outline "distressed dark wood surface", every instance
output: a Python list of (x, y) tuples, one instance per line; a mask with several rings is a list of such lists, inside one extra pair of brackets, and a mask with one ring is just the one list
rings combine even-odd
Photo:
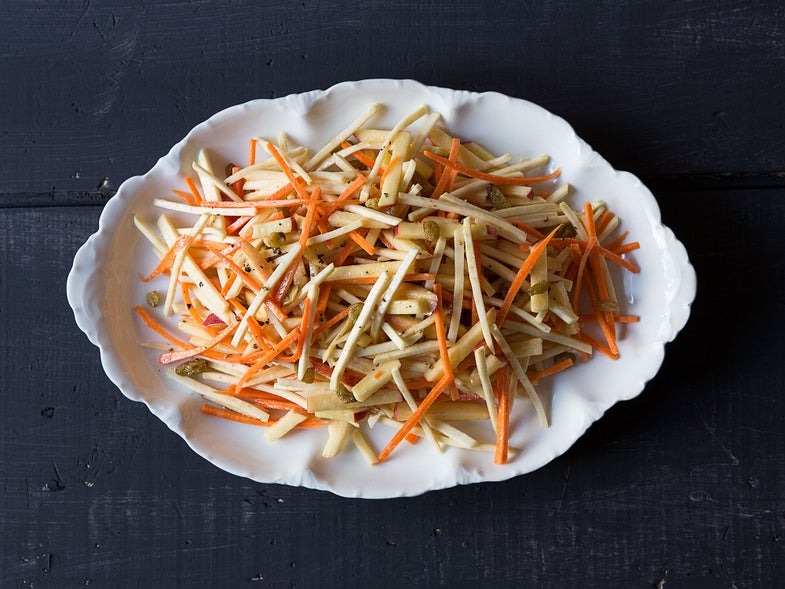
[[(87, 2), (4, 2), (0, 7), (0, 78), (5, 84), (0, 120), (0, 318), (3, 322), (0, 439), (0, 587), (464, 586), (733, 588), (781, 586), (785, 570), (785, 409), (782, 319), (785, 291), (781, 253), (785, 215), (785, 110), (785, 11), (779, 3), (668, 2), (628, 8), (611, 2), (499, 2), (492, 12), (480, 3), (415, 3)], [(616, 165), (642, 175), (654, 188), (666, 222), (686, 244), (699, 276), (699, 293), (689, 325), (668, 350), (663, 368), (639, 398), (612, 408), (569, 452), (538, 472), (506, 482), (456, 488), (405, 500), (356, 502), (309, 490), (257, 484), (225, 474), (197, 456), (141, 405), (127, 401), (102, 373), (97, 351), (77, 329), (65, 299), (65, 281), (75, 250), (96, 228), (102, 205), (124, 177), (143, 172), (193, 125), (221, 108), (255, 97), (279, 96), (351, 79), (376, 76), (405, 77), (456, 88), (497, 90), (533, 100), (567, 118), (585, 138)]]

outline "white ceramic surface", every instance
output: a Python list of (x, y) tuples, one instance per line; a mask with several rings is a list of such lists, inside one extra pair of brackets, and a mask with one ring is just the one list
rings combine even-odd
[[(564, 452), (614, 403), (637, 396), (662, 365), (665, 346), (687, 322), (696, 288), (696, 276), (683, 246), (661, 222), (658, 206), (650, 191), (633, 175), (615, 170), (574, 133), (565, 121), (534, 104), (495, 93), (475, 93), (423, 86), (415, 81), (369, 80), (337, 84), (333, 88), (269, 100), (256, 100), (224, 110), (196, 127), (146, 174), (126, 180), (104, 209), (98, 230), (77, 252), (66, 290), (78, 325), (99, 348), (105, 373), (129, 399), (142, 402), (201, 455), (223, 470), (261, 482), (300, 485), (351, 497), (380, 498), (408, 496), (460, 484), (502, 480), (533, 471)], [(319, 457), (327, 433), (321, 430), (299, 431), (273, 444), (265, 442), (262, 429), (200, 414), (201, 399), (167, 380), (154, 352), (140, 348), (136, 342), (155, 340), (132, 311), (151, 287), (140, 283), (136, 275), (148, 273), (156, 261), (131, 222), (133, 212), (154, 221), (158, 213), (151, 205), (153, 197), (169, 195), (172, 188), (180, 188), (198, 149), (205, 146), (221, 161), (246, 161), (249, 136), (275, 137), (283, 129), (297, 142), (318, 148), (372, 102), (383, 103), (383, 112), (370, 124), (388, 128), (402, 116), (423, 103), (442, 114), (447, 127), (459, 137), (476, 140), (496, 153), (508, 152), (517, 157), (551, 154), (552, 165), (563, 168), (562, 180), (574, 186), (569, 202), (579, 207), (583, 201), (601, 199), (622, 218), (623, 226), (642, 247), (630, 257), (642, 268), (641, 274), (624, 276), (625, 301), (623, 311), (640, 315), (641, 323), (621, 328), (620, 359), (614, 363), (601, 355), (544, 383), (541, 388), (551, 400), (552, 427), (541, 429), (528, 401), (517, 402), (513, 409), (510, 445), (522, 451), (506, 465), (496, 466), (488, 453), (450, 449), (438, 456), (426, 443), (401, 445), (386, 463), (370, 468), (354, 447), (330, 461)], [(378, 425), (372, 433), (376, 448), (383, 448), (393, 431)]]

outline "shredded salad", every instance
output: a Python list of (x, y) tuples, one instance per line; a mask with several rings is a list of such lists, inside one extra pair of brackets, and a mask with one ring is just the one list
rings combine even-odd
[[(614, 284), (611, 265), (636, 274), (639, 270), (627, 255), (640, 246), (617, 231), (621, 221), (599, 200), (573, 210), (566, 202), (571, 186), (559, 182), (560, 168), (548, 174), (549, 156), (516, 159), (510, 154), (495, 155), (476, 143), (451, 136), (438, 115), (423, 105), (386, 130), (368, 125), (383, 107), (374, 103), (315, 153), (281, 133), (274, 142), (257, 136), (250, 140), (248, 166), (223, 162), (201, 149), (182, 190), (153, 202), (163, 212), (154, 220), (135, 216), (133, 221), (161, 261), (140, 281), (157, 284), (135, 308), (144, 324), (165, 340), (141, 343), (160, 352), (159, 361), (171, 379), (204, 398), (203, 413), (266, 428), (264, 436), (272, 441), (303, 428), (325, 428), (324, 457), (334, 457), (351, 442), (372, 465), (387, 459), (403, 441), (416, 444), (422, 437), (439, 453), (447, 446), (490, 452), (501, 465), (521, 449), (509, 447), (512, 403), (529, 401), (544, 428), (549, 426), (549, 409), (536, 389), (539, 382), (590, 358), (595, 351), (617, 360), (620, 324), (638, 322), (638, 316), (621, 314), (619, 286)], [(388, 444), (374, 449), (367, 430), (381, 426), (391, 428)], [(468, 420), (488, 423), (486, 436), (471, 435), (460, 424)], [(161, 317), (179, 316), (176, 336), (162, 324)]]

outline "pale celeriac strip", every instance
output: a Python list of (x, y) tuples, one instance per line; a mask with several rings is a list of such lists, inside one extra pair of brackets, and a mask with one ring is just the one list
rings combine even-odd
[(359, 337), (369, 326), (369, 320), (372, 315), (381, 296), (390, 281), (390, 275), (383, 271), (377, 279), (369, 293), (357, 320), (353, 326), (341, 352), (332, 373), (330, 380), (330, 387), (332, 391), (337, 391), (340, 379), (353, 353)]
[(491, 334), (489, 323), (486, 316), (486, 311), (483, 296), (482, 288), (480, 284), (480, 277), (475, 254), (471, 229), (471, 221), (468, 217), (463, 220), (463, 234), (465, 245), (465, 254), (467, 266), (467, 271), (475, 305), (477, 310), (478, 320), (482, 330), (484, 339), (489, 348), (493, 349), (493, 338)]
[(373, 339), (378, 337), (386, 313), (392, 300), (393, 299), (419, 253), (419, 249), (412, 248), (406, 254), (392, 278), (380, 301), (370, 329), (370, 334)]
[(525, 370), (518, 358), (514, 354), (498, 327), (494, 323), (492, 330), (494, 338), (499, 345), (510, 366), (518, 380), (526, 391), (538, 415), (540, 422), (543, 427), (549, 427), (549, 422), (546, 410), (539, 395), (526, 375)]
[(494, 432), (498, 432), (498, 409), (496, 405), (493, 389), (488, 370), (488, 366), (486, 361), (488, 348), (483, 346), (474, 350), (474, 354), (476, 362), (477, 369), (482, 391), (484, 396), (490, 419)]
[(373, 103), (368, 109), (355, 119), (345, 128), (335, 136), (309, 159), (303, 166), (304, 170), (311, 171), (317, 165), (360, 128), (372, 117), (380, 110), (381, 106), (379, 103)]
[(170, 278), (165, 299), (163, 310), (164, 316), (171, 316), (172, 306), (179, 281), (181, 271), (189, 248), (202, 231), (213, 219), (212, 215), (206, 214), (201, 216), (188, 233), (185, 242), (182, 247), (177, 253), (170, 269)]
[(199, 163), (197, 162), (193, 162), (192, 166), (199, 176), (202, 186), (212, 185), (227, 196), (233, 201), (238, 202), (243, 202), (241, 198), (221, 180)]
[(449, 328), (446, 336), (448, 341), (455, 342), (457, 338), (460, 325), (462, 310), (462, 304), (464, 296), (464, 250), (465, 244), (462, 227), (456, 227), (453, 234), (454, 246), (454, 261), (455, 265), (454, 270), (453, 301), (452, 314), (450, 320)]
[[(256, 314), (273, 289), (283, 277), (295, 259), (302, 249), (299, 243), (294, 248), (279, 259), (278, 265), (262, 286), (245, 313), (236, 331), (232, 340), (232, 345), (238, 346), (245, 334), (248, 318)], [(271, 319), (275, 315), (270, 313)]]
[(388, 135), (379, 151), (372, 167), (368, 174), (366, 182), (361, 191), (361, 200), (367, 199), (371, 188), (376, 180), (378, 173), (387, 153), (389, 147), (397, 137), (398, 133), (429, 112), (427, 106), (422, 105), (399, 120), (394, 127), (390, 130)]
[(276, 440), (282, 437), (292, 430), (306, 419), (306, 415), (296, 411), (290, 410), (272, 426), (268, 428), (264, 435), (267, 440), (271, 442)]
[(167, 371), (167, 376), (176, 382), (207, 399), (243, 415), (265, 422), (269, 420), (269, 414), (255, 405), (242, 400), (227, 394), (221, 394), (215, 389), (192, 378), (178, 375), (173, 368)]

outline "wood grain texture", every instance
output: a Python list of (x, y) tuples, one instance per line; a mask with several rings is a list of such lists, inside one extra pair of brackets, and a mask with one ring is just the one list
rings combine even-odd
[[(700, 277), (700, 294), (688, 327), (668, 349), (665, 364), (641, 397), (613, 408), (568, 453), (535, 473), (506, 482), (455, 488), (407, 500), (365, 501), (343, 499), (321, 492), (252, 483), (219, 471), (194, 453), (141, 405), (127, 401), (103, 375), (96, 350), (76, 328), (62, 295), (74, 251), (97, 226), (99, 206), (0, 210), (1, 265), (0, 316), (12, 336), (3, 341), (4, 378), (0, 387), (6, 410), (0, 413), (0, 587), (78, 587), (90, 585), (130, 587), (268, 586), (272, 587), (413, 586), (652, 587), (665, 578), (667, 588), (772, 586), (785, 572), (785, 438), (781, 435), (785, 370), (779, 358), (785, 338), (781, 332), (762, 329), (767, 318), (782, 316), (785, 286), (777, 250), (781, 237), (768, 230), (772, 218), (785, 218), (785, 190), (658, 192), (664, 220), (684, 239)], [(755, 290), (755, 312), (739, 322), (728, 319), (736, 302), (749, 300), (750, 288), (764, 275), (767, 288)], [(44, 255), (32, 253), (30, 243), (45, 244)]]
[[(42, 2), (9, 0), (0, 4), (0, 79), (6, 81), (0, 117), (0, 192), (91, 190), (104, 183), (113, 188), (130, 175), (143, 173), (193, 126), (218, 111), (236, 103), (326, 87), (341, 81), (373, 77), (414, 78), (428, 84), (480, 91), (495, 90), (536, 102), (569, 120), (580, 134), (619, 168), (645, 175), (696, 172), (781, 172), (785, 167), (785, 115), (781, 106), (785, 80), (781, 74), (785, 56), (785, 7), (777, 2), (671, 0), (652, 4), (604, 2), (497, 2), (492, 10), (478, 2), (258, 2), (251, 0), (157, 2), (137, 0)], [(413, 23), (432, 23), (419, 31), (411, 28)]]

